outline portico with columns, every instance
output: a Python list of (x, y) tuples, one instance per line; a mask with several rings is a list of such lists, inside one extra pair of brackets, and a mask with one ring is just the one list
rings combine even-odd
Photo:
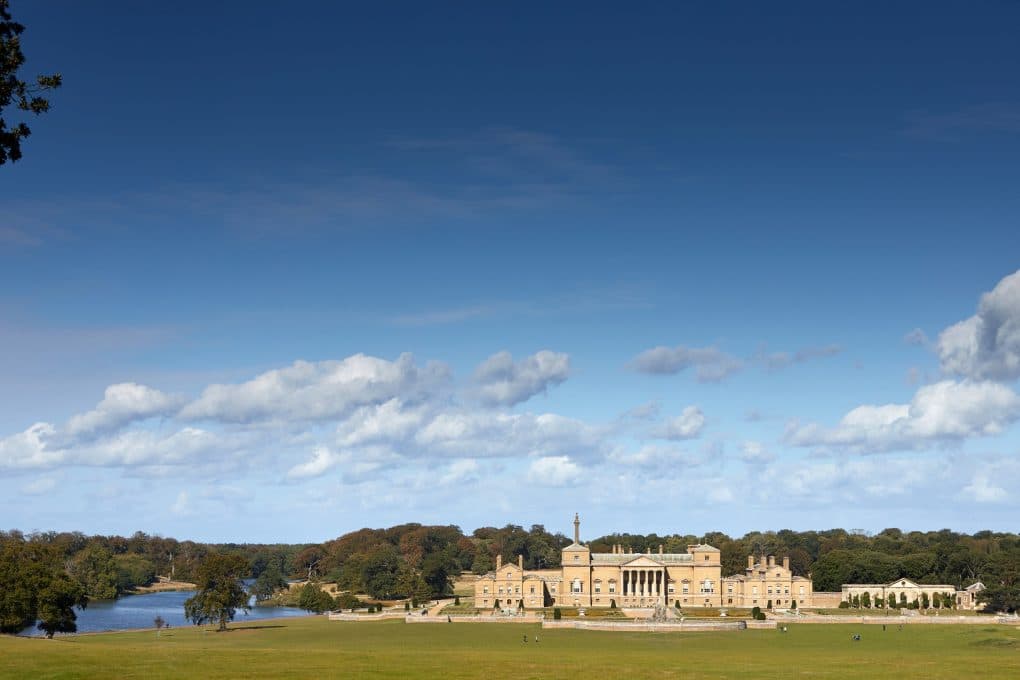
[[(757, 591), (760, 586), (763, 595), (781, 592), (788, 601), (800, 596), (798, 604), (805, 605), (810, 598), (810, 581), (791, 575), (786, 561), (781, 568), (769, 570), (767, 577), (752, 569), (746, 576), (721, 578), (721, 551), (708, 544), (689, 544), (685, 553), (665, 553), (661, 544), (657, 550), (639, 553), (627, 550), (621, 545), (613, 545), (609, 553), (594, 553), (580, 539), (580, 518), (575, 514), (573, 542), (562, 549), (560, 570), (525, 571), (521, 566), (498, 577), (493, 573), (480, 577), (476, 585), (476, 606), (487, 607), (501, 594), (505, 597), (508, 585), (504, 583), (502, 594), (498, 580), (521, 579), (522, 591), (529, 595), (523, 601), (523, 607), (545, 606), (651, 608), (657, 605), (690, 607), (749, 606), (744, 603), (758, 598)], [(744, 589), (755, 596), (743, 598)], [(542, 593), (532, 593), (537, 583)], [(808, 598), (802, 594), (806, 582)], [(784, 604), (775, 596), (776, 606)], [(793, 580), (800, 590), (792, 590)]]

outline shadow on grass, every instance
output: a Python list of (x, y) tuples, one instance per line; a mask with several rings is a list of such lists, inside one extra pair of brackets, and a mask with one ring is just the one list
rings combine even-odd
[(224, 631), (214, 631), (217, 632), (227, 632), (249, 630), (274, 629), (286, 628), (286, 625), (278, 624), (269, 624), (267, 625), (253, 625), (229, 627)]

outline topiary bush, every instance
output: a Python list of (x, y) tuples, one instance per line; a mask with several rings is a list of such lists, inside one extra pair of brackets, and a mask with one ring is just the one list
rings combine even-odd
[(613, 599), (611, 600), (610, 609), (616, 610), (617, 606), (615, 599)]
[(461, 604), (459, 595), (455, 595), (455, 599), (454, 604), (455, 606), (459, 606)]
[(562, 613), (560, 609), (558, 608), (554, 608), (553, 611), (553, 616), (554, 620), (561, 620), (562, 618)]

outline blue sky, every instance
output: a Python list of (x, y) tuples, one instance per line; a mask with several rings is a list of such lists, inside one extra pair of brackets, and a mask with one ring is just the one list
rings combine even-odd
[(1020, 101), (1016, 4), (897, 3), (881, 9), (799, 3), (670, 3), (638, 11), (610, 3), (416, 6), (408, 4), (276, 3), (151, 5), (13, 2), (14, 16), (25, 24), (26, 73), (61, 71), (65, 82), (34, 127), (21, 162), (0, 167), (0, 509), (7, 528), (123, 533), (139, 530), (204, 540), (322, 540), (354, 528), (418, 521), (475, 526), (542, 523), (563, 531), (578, 510), (586, 533), (847, 528), (1014, 529), (1020, 480), (1020, 236)]

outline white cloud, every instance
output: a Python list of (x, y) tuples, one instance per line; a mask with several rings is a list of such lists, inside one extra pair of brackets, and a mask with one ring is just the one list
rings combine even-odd
[(428, 416), (427, 407), (420, 405), (408, 407), (399, 399), (393, 398), (381, 404), (362, 407), (358, 409), (337, 428), (337, 443), (343, 447), (361, 446), (365, 444), (408, 439), (423, 425)]
[(982, 295), (975, 315), (944, 330), (939, 336), (936, 346), (942, 369), (946, 372), (977, 380), (991, 380), (1008, 381), (1020, 378), (1020, 270), (1002, 279), (991, 292)]
[(970, 484), (965, 487), (961, 490), (961, 496), (966, 499), (972, 500), (979, 503), (996, 503), (1005, 500), (1008, 496), (1007, 492), (1002, 488), (998, 486), (992, 485), (989, 481), (987, 474), (977, 473), (973, 478)]
[(439, 414), (416, 434), (413, 441), (420, 451), (434, 455), (458, 457), (504, 457), (554, 454), (589, 456), (602, 449), (601, 430), (583, 422), (554, 414), (518, 414), (455, 410), (450, 410)]
[(786, 442), (800, 446), (827, 446), (846, 447), (867, 452), (920, 448), (935, 442), (960, 440), (971, 437), (995, 435), (1020, 417), (1020, 397), (1007, 387), (996, 383), (944, 381), (919, 388), (910, 404), (862, 405), (848, 412), (836, 427), (828, 429), (815, 424), (801, 426), (793, 423), (786, 433)]
[(754, 465), (760, 465), (773, 462), (776, 458), (775, 454), (767, 450), (761, 442), (753, 441), (744, 441), (741, 446), (741, 459), (746, 463)]
[(63, 461), (64, 457), (64, 451), (47, 448), (47, 441), (55, 435), (57, 429), (49, 423), (37, 423), (20, 433), (12, 435), (0, 440), (0, 467), (9, 468), (36, 468), (53, 466)]
[(286, 368), (268, 371), (245, 383), (229, 385), (212, 385), (206, 388), (198, 399), (182, 409), (180, 416), (185, 419), (209, 419), (229, 423), (320, 421), (343, 418), (355, 408), (396, 398), (412, 401), (433, 393), (447, 381), (450, 372), (443, 363), (429, 363), (423, 368), (416, 367), (412, 355), (403, 353), (395, 362), (358, 354), (345, 359), (316, 362), (298, 361)]
[(570, 362), (568, 354), (542, 350), (515, 363), (511, 354), (505, 351), (492, 355), (478, 366), (474, 374), (474, 380), (478, 397), (482, 403), (491, 406), (511, 406), (529, 399), (566, 380), (569, 374)]
[(453, 462), (439, 478), (440, 485), (448, 485), (461, 483), (476, 480), (481, 469), (477, 461), (473, 459), (462, 459)]
[(546, 456), (533, 461), (529, 467), (528, 476), (528, 481), (535, 484), (546, 486), (564, 486), (576, 482), (581, 476), (581, 468), (567, 456)]
[(337, 465), (340, 461), (340, 457), (333, 453), (324, 446), (319, 446), (314, 450), (311, 458), (307, 461), (293, 466), (287, 473), (287, 477), (291, 479), (299, 479), (319, 476)]
[(705, 418), (701, 409), (696, 406), (687, 406), (680, 415), (667, 421), (664, 425), (655, 431), (655, 435), (664, 439), (677, 440), (692, 439), (700, 435), (705, 423)]
[(693, 366), (696, 370), (696, 376), (699, 382), (718, 382), (741, 369), (744, 365), (741, 360), (714, 347), (691, 348), (680, 345), (675, 347), (659, 346), (642, 352), (631, 361), (629, 367), (639, 372), (651, 374), (675, 374)]
[(181, 396), (168, 395), (156, 389), (134, 383), (113, 384), (106, 388), (103, 400), (91, 411), (73, 416), (64, 429), (64, 434), (70, 438), (85, 439), (116, 430), (132, 422), (158, 416), (171, 416), (185, 403)]

